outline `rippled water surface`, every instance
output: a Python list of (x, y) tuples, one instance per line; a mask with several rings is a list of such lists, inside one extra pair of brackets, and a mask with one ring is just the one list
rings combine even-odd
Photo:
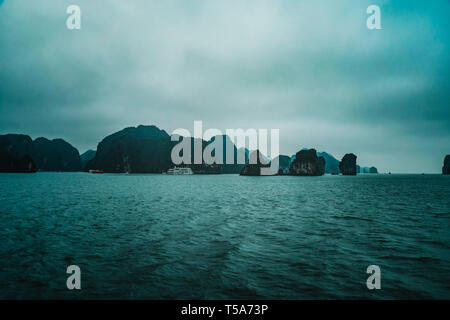
[[(0, 174), (0, 298), (83, 298), (220, 299), (224, 298), (243, 299), (378, 298), (450, 298), (450, 177), (438, 175), (362, 175), (355, 177), (332, 176), (314, 177), (242, 177), (235, 175), (206, 176), (124, 175), (92, 175), (84, 173), (38, 173), (34, 174)], [(69, 291), (66, 287), (66, 267), (72, 264), (80, 266), (82, 274), (82, 291)], [(366, 268), (373, 263), (381, 268), (381, 290), (369, 291), (366, 287)]]

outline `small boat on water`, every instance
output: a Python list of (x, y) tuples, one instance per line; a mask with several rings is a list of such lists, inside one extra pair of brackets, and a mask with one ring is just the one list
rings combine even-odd
[(167, 172), (168, 175), (190, 175), (194, 174), (191, 168), (185, 167), (176, 167), (169, 169)]
[(95, 174), (103, 174), (104, 172), (105, 171), (92, 169), (88, 171), (90, 172), (88, 173)]

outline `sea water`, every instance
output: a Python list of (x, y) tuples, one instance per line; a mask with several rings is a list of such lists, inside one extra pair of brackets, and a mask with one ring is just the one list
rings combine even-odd
[[(450, 176), (434, 175), (376, 175), (304, 177), (243, 177), (236, 175), (191, 175), (187, 176), (66, 173), (38, 173), (34, 174), (0, 174), (0, 298), (75, 299), (270, 299), (369, 299), (450, 298)], [(369, 265), (378, 265), (381, 271), (381, 290), (368, 290), (366, 269)], [(81, 268), (81, 290), (68, 290), (66, 269), (71, 264)]]

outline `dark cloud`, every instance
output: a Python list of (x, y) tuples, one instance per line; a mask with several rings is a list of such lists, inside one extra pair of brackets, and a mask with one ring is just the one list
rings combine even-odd
[(280, 128), (282, 153), (291, 154), (305, 146), (327, 151), (339, 157), (348, 152), (356, 152), (361, 165), (377, 165), (382, 171), (413, 172), (438, 172), (450, 142), (449, 43), (448, 1), (435, 1), (431, 4), (411, 1), (380, 1), (383, 30), (370, 31), (365, 26), (365, 10), (372, 1), (222, 1), (148, 1), (138, 0), (128, 3), (121, 1), (77, 0), (82, 12), (82, 30), (70, 31), (65, 27), (66, 8), (74, 2), (50, 0), (43, 3), (9, 1), (0, 11), (0, 132), (26, 132), (33, 136), (63, 137), (82, 150), (94, 147), (106, 135), (127, 126), (141, 124), (155, 124), (169, 131), (181, 127), (192, 130), (193, 120), (203, 120), (205, 127), (230, 128)]

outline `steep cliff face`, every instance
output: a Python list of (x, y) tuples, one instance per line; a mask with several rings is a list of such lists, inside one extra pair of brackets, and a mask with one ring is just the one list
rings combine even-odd
[[(206, 143), (207, 146), (214, 142), (218, 139), (222, 139), (222, 145), (223, 149), (222, 156), (222, 164), (216, 164), (220, 169), (221, 173), (226, 174), (239, 174), (248, 162), (249, 156), (248, 150), (244, 149), (237, 149), (233, 141), (226, 135), (222, 135), (220, 136), (216, 136)], [(213, 151), (211, 156), (215, 156), (215, 152)]]
[(240, 175), (245, 176), (261, 176), (261, 168), (268, 167), (270, 166), (269, 162), (265, 161), (264, 158), (259, 151), (259, 150), (252, 152), (249, 157), (249, 162), (242, 170), (240, 174)]
[(376, 167), (361, 167), (358, 165), (356, 165), (356, 173), (359, 174), (378, 174), (378, 171)]
[(450, 155), (446, 155), (445, 159), (444, 160), (444, 164), (442, 169), (442, 173), (445, 174), (450, 174)]
[(371, 174), (378, 173), (377, 169), (374, 167), (364, 167), (362, 171), (363, 171), (363, 173)]
[(4, 153), (0, 153), (0, 172), (23, 173), (31, 173), (36, 172), (36, 167), (34, 162), (32, 158), (28, 155), (21, 157), (16, 157), (10, 154)]
[(45, 138), (39, 138), (33, 141), (34, 149), (34, 155), (32, 156), (36, 163), (36, 167), (40, 170), (45, 171), (81, 171), (81, 159), (78, 150), (64, 140), (60, 139), (49, 140)]
[(173, 166), (171, 159), (171, 150), (174, 144), (170, 139), (170, 137), (164, 130), (160, 130), (154, 126), (139, 126), (127, 128), (104, 138), (98, 145), (95, 157), (87, 163), (85, 170), (96, 169), (106, 171), (104, 172), (119, 173), (127, 172), (134, 173), (160, 173), (166, 171)]
[(357, 156), (351, 153), (352, 154), (346, 154), (342, 159), (339, 165), (340, 172), (344, 175), (356, 175), (357, 171), (356, 166), (356, 162)]
[(291, 157), (285, 155), (281, 155), (274, 159), (274, 161), (278, 160), (279, 169), (278, 171), (278, 175), (288, 175), (291, 163)]
[(0, 135), (0, 152), (4, 154), (9, 154), (15, 158), (21, 158), (26, 155), (30, 156), (34, 153), (33, 142), (31, 138), (27, 135), (13, 134), (9, 134), (5, 135)]
[(318, 151), (317, 156), (322, 156), (325, 160), (325, 173), (335, 174), (339, 174), (340, 173), (339, 166), (339, 160), (338, 160), (332, 155), (326, 152), (319, 152)]
[(44, 138), (39, 138), (33, 141), (29, 136), (10, 134), (0, 136), (0, 154), (2, 154), (2, 165), (0, 165), (0, 171), (10, 171), (12, 167), (17, 167), (20, 172), (24, 172), (37, 170), (46, 171), (81, 171), (81, 162), (78, 150), (62, 139), (49, 140)]
[(80, 156), (82, 168), (84, 169), (87, 163), (95, 157), (96, 153), (97, 152), (93, 150), (89, 150), (87, 151), (81, 155)]
[(162, 130), (155, 126), (152, 125), (148, 126), (140, 125), (137, 127), (129, 127), (119, 131), (104, 138), (99, 144), (97, 150), (97, 154), (101, 154), (108, 151), (113, 143), (123, 136), (130, 136), (139, 139), (166, 140), (171, 138), (166, 131)]
[(378, 171), (376, 167), (370, 167), (369, 169), (369, 173), (372, 174), (378, 174)]
[(324, 157), (320, 156), (319, 158), (318, 156), (317, 167), (317, 175), (319, 175), (320, 176), (325, 174), (325, 170), (326, 162)]
[(303, 149), (296, 153), (295, 160), (291, 164), (289, 174), (296, 176), (319, 176), (325, 174), (325, 161), (324, 157), (317, 157), (316, 149), (311, 149), (307, 150)]

